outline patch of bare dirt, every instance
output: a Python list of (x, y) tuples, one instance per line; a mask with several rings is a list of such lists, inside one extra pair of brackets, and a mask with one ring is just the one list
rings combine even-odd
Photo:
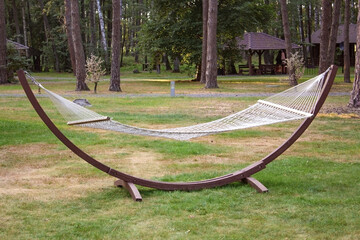
[(218, 146), (231, 147), (226, 153), (219, 154), (218, 157), (208, 158), (208, 156), (200, 157), (196, 157), (196, 159), (203, 160), (199, 162), (209, 163), (207, 162), (220, 163), (230, 164), (239, 163), (248, 163), (252, 161), (257, 161), (264, 157), (278, 147), (285, 139), (281, 137), (273, 137), (265, 136), (260, 138), (256, 137), (248, 138), (250, 137), (240, 138), (226, 138), (214, 136), (208, 136), (201, 139), (209, 144), (213, 144)]
[[(139, 149), (135, 150), (131, 148), (107, 148), (103, 147), (94, 151), (89, 151), (90, 154), (103, 163), (108, 165), (111, 167), (123, 172), (140, 177), (144, 178), (148, 178), (159, 175), (159, 173), (166, 173), (166, 163), (163, 159), (162, 155), (148, 150), (144, 151)], [(96, 154), (91, 154), (93, 152)]]
[(103, 186), (109, 186), (109, 180), (105, 176), (101, 179), (97, 177), (69, 176), (61, 174), (62, 170), (68, 166), (65, 164), (55, 164), (61, 161), (67, 161), (71, 165), (73, 161), (81, 161), (80, 159), (72, 158), (69, 150), (58, 150), (56, 145), (41, 143), (29, 144), (13, 146), (0, 147), (0, 163), (3, 167), (0, 170), (0, 194), (6, 196), (6, 195), (29, 199), (33, 199), (43, 201), (47, 201), (57, 199), (66, 199), (84, 196), (90, 191), (100, 190)]
[(337, 106), (328, 106), (321, 109), (319, 117), (320, 116), (324, 116), (335, 117), (337, 116), (343, 118), (360, 118), (360, 108), (357, 108), (345, 106), (335, 107)]

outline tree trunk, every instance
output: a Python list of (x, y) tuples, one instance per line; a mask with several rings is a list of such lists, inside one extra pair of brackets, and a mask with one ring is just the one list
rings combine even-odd
[[(127, 28), (126, 30), (126, 25), (124, 22), (122, 29), (122, 37), (121, 52), (120, 63), (120, 67), (124, 66), (123, 65), (124, 50), (126, 39), (126, 34)], [(145, 63), (147, 63), (146, 61)]]
[[(25, 3), (26, 2), (22, 1), (22, 17), (23, 25), (24, 41), (24, 45), (27, 46), (28, 46), (27, 35), (26, 19), (25, 10)], [(29, 57), (29, 53), (27, 49), (26, 52), (26, 56)]]
[[(33, 23), (31, 19), (30, 6), (30, 4), (28, 0), (26, 3), (27, 13), (26, 11), (28, 21), (29, 33), (29, 38), (30, 42), (34, 39), (33, 36)], [(32, 62), (33, 65), (31, 70), (35, 72), (41, 72), (42, 68), (40, 62), (40, 56), (38, 55), (33, 54), (32, 57), (33, 61)]]
[[(273, 60), (274, 56), (271, 52), (270, 54), (270, 50), (265, 50), (264, 53), (264, 60), (265, 64), (269, 65), (272, 64), (273, 64)], [(266, 0), (264, 1), (265, 5), (269, 5), (270, 3), (270, 1), (268, 0)], [(268, 29), (264, 29), (263, 33), (269, 34), (269, 33)], [(236, 68), (235, 71), (236, 73)]]
[[(124, 17), (123, 26), (123, 39), (122, 50), (121, 65), (123, 61), (123, 55), (128, 56), (129, 52), (129, 49), (128, 51), (130, 44), (129, 46), (130, 40), (129, 41), (130, 35), (130, 30), (127, 24), (129, 21), (129, 19), (127, 18), (125, 19)], [(127, 16), (127, 9), (125, 6), (124, 11), (124, 16)], [(125, 50), (125, 54), (124, 54), (124, 50)]]
[(175, 73), (179, 73), (180, 71), (180, 62), (179, 57), (175, 57), (174, 64), (174, 68), (173, 72)]
[(112, 11), (109, 7), (108, 9), (107, 14), (107, 20), (108, 18), (107, 25), (107, 46), (111, 46), (112, 42), (112, 21), (109, 20), (112, 19)]
[(314, 10), (314, 31), (317, 31), (319, 29), (320, 25), (320, 18), (319, 7), (317, 3), (316, 4)]
[[(135, 35), (135, 31), (136, 21), (135, 17), (129, 17), (129, 48), (128, 50), (131, 55), (134, 56), (134, 51), (135, 45), (134, 41)], [(134, 8), (134, 6), (132, 6), (132, 9), (131, 14), (134, 14), (131, 16), (134, 16), (136, 14)], [(155, 68), (156, 70), (156, 65)]]
[(165, 53), (163, 57), (164, 57), (165, 67), (166, 65), (166, 71), (172, 71), (172, 70), (169, 60), (168, 55)]
[[(348, 105), (351, 107), (354, 107), (359, 108), (360, 106), (360, 51), (356, 51), (356, 56), (355, 73), (355, 77), (349, 103)], [(358, 8), (357, 27), (357, 46), (360, 46), (360, 8)], [(360, 0), (358, 2), (358, 4), (360, 4)]]
[[(29, 34), (27, 37), (27, 43), (31, 42), (34, 38), (33, 37), (33, 23), (31, 18), (31, 14), (30, 1), (26, 1), (26, 7), (27, 23), (29, 24), (27, 24), (29, 31), (28, 30)], [(29, 56), (28, 49), (27, 51), (27, 56)]]
[(137, 6), (135, 12), (135, 24), (134, 39), (133, 43), (134, 45), (134, 61), (137, 63), (139, 63), (139, 56), (138, 38), (138, 33), (140, 29), (141, 23), (141, 18), (142, 14), (141, 7), (143, 5), (143, 1), (141, 0), (137, 0)]
[[(307, 31), (309, 43), (313, 42), (312, 41), (311, 36), (312, 32), (311, 28), (312, 24), (311, 15), (311, 3), (308, 3), (307, 6)], [(310, 63), (313, 67), (314, 64), (314, 61), (313, 50), (312, 46), (309, 46), (310, 58)]]
[[(128, 23), (127, 28), (127, 41), (125, 51), (125, 56), (129, 56), (131, 51), (132, 51), (133, 43), (133, 27), (134, 25), (131, 17), (129, 16), (128, 15), (126, 22)], [(127, 14), (130, 15), (134, 12), (133, 11), (132, 8), (131, 10), (130, 8), (130, 13)]]
[(54, 41), (51, 36), (50, 31), (50, 27), (47, 16), (44, 10), (44, 7), (43, 0), (38, 0), (40, 4), (42, 11), (44, 26), (45, 38), (47, 43), (48, 43), (50, 39), (51, 43), (51, 46), (55, 62), (54, 63), (54, 68), (56, 72), (60, 72), (59, 64), (59, 60), (56, 48)]
[(132, 30), (130, 28), (130, 22), (129, 25), (127, 28), (127, 37), (128, 39), (125, 46), (125, 56), (129, 56), (130, 55), (130, 51), (132, 44)]
[(299, 6), (299, 27), (301, 38), (303, 54), (303, 58), (305, 62), (306, 67), (308, 62), (307, 59), (307, 50), (305, 44), (305, 34), (303, 20), (303, 6), (301, 3)]
[(334, 63), (335, 52), (336, 48), (337, 37), (339, 22), (340, 13), (341, 5), (342, 0), (335, 0), (333, 10), (332, 23), (331, 27), (329, 44), (328, 49), (327, 65), (326, 69), (327, 68), (332, 64)]
[(200, 82), (205, 84), (206, 80), (206, 64), (207, 56), (206, 58), (207, 50), (207, 28), (208, 16), (208, 12), (209, 0), (202, 0), (202, 9), (203, 25), (203, 29), (202, 50), (201, 67), (200, 78)]
[[(85, 19), (85, 2), (84, 0), (80, 0), (80, 17), (81, 21), (84, 21)], [(84, 30), (81, 26), (81, 30), (82, 30), (81, 34), (82, 40), (86, 43), (87, 43), (86, 39), (86, 35)], [(85, 54), (85, 60), (86, 58), (86, 51), (84, 52)], [(79, 24), (81, 25), (81, 23)]]
[(329, 0), (322, 0), (322, 14), (321, 27), (320, 52), (319, 69), (319, 73), (323, 72), (328, 68), (327, 64), (329, 41), (331, 29), (331, 20), (332, 22), (331, 15), (331, 6), (332, 2)]
[(217, 79), (217, 40), (216, 36), (217, 28), (217, 19), (218, 5), (218, 1), (216, 0), (209, 0), (208, 16), (207, 33), (207, 55), (206, 60), (207, 58), (206, 73), (206, 79), (205, 88), (218, 88)]
[(18, 43), (21, 43), (20, 37), (21, 35), (19, 21), (18, 17), (18, 13), (17, 9), (16, 2), (15, 0), (12, 0), (12, 7), (13, 15), (15, 26), (16, 34), (16, 38)]
[(249, 75), (253, 75), (254, 74), (253, 70), (252, 59), (252, 55), (254, 54), (251, 49), (249, 49), (247, 59), (247, 63), (249, 70)]
[(201, 79), (201, 66), (202, 68), (201, 63), (197, 65), (196, 68), (197, 69), (195, 79), (192, 80), (194, 81), (200, 81)]
[[(281, 10), (282, 19), (284, 35), (285, 39), (286, 50), (286, 54), (287, 58), (290, 58), (291, 56), (292, 51), (291, 36), (288, 18), (288, 13), (287, 9), (286, 0), (280, 0)], [(297, 85), (297, 81), (294, 73), (295, 71), (296, 70), (291, 67), (288, 66), (289, 80), (291, 86), (293, 86)]]
[(77, 80), (76, 91), (89, 90), (89, 89), (85, 82), (86, 75), (85, 66), (85, 59), (84, 50), (83, 48), (81, 36), (80, 21), (79, 11), (78, 0), (71, 0), (71, 21), (72, 33), (74, 50), (75, 54), (76, 68), (76, 76)]
[(100, 0), (96, 0), (98, 13), (99, 17), (100, 27), (101, 39), (101, 43), (103, 50), (105, 54), (105, 60), (107, 63), (107, 45), (105, 33), (105, 29), (103, 15), (101, 9)]
[(113, 12), (112, 17), (112, 41), (111, 45), (112, 49), (111, 73), (109, 91), (117, 91), (117, 92), (121, 91), (120, 82), (120, 65), (121, 31), (121, 4), (120, 0), (112, 0), (112, 8)]
[(6, 36), (6, 30), (5, 11), (5, 5), (4, 0), (0, 0), (0, 84), (8, 83), (7, 75), (6, 60), (6, 43), (7, 45)]
[(97, 92), (97, 88), (98, 82), (94, 82), (94, 91), (95, 95)]
[(344, 82), (346, 83), (350, 83), (350, 57), (349, 38), (349, 34), (350, 14), (350, 4), (349, 0), (345, 0), (344, 27)]
[[(238, 74), (236, 69), (234, 60), (231, 60), (230, 65), (231, 63), (231, 73), (237, 75)], [(274, 64), (272, 62), (269, 64)]]
[(156, 70), (157, 74), (160, 74), (161, 72), (161, 65), (160, 64), (156, 64)]
[(95, 54), (96, 42), (96, 34), (95, 36), (96, 28), (95, 15), (95, 11), (94, 0), (90, 0), (89, 3), (89, 10), (90, 24), (89, 22), (90, 30), (90, 43), (89, 50), (90, 54)]
[(75, 54), (73, 38), (73, 34), (71, 20), (71, 0), (65, 0), (65, 23), (66, 31), (68, 46), (70, 57), (72, 68), (74, 74), (76, 77), (76, 65)]
[[(350, 22), (352, 23), (356, 22), (354, 21), (355, 15), (354, 17), (355, 11), (350, 11)], [(355, 0), (350, 0), (350, 9), (354, 9), (355, 7)]]

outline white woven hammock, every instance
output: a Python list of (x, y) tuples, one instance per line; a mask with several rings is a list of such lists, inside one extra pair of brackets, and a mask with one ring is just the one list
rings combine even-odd
[(188, 140), (192, 138), (218, 133), (277, 123), (307, 118), (312, 116), (314, 107), (321, 93), (322, 87), (324, 83), (327, 71), (303, 83), (282, 92), (274, 95), (263, 100), (259, 100), (253, 105), (244, 110), (214, 121), (190, 126), (166, 129), (146, 129), (123, 124), (85, 108), (62, 97), (61, 96), (46, 89), (31, 76), (27, 72), (26, 74), (34, 83), (45, 91), (68, 123), (70, 125), (103, 129), (133, 134), (169, 138), (179, 140)]

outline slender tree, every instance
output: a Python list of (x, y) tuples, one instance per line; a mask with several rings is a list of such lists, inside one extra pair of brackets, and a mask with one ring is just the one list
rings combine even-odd
[[(33, 44), (31, 44), (33, 48), (37, 48), (36, 47), (34, 43), (33, 45), (35, 37), (37, 36), (34, 32), (34, 26), (33, 21), (31, 18), (31, 12), (30, 1), (27, 1), (26, 5), (27, 13), (28, 24), (29, 32), (29, 41)], [(43, 70), (41, 69), (40, 56), (33, 52), (35, 54), (32, 54), (33, 64), (33, 68), (32, 66), (33, 71), (39, 71)], [(29, 55), (28, 50), (26, 50), (26, 53), (28, 57)]]
[(15, 0), (12, 0), (12, 8), (14, 21), (15, 25), (16, 35), (17, 42), (21, 43), (20, 37), (21, 35), (19, 21), (18, 16), (18, 12), (16, 2)]
[(107, 38), (107, 46), (111, 46), (112, 38), (111, 40), (112, 36), (112, 21), (109, 19), (112, 19), (112, 7), (110, 8), (108, 8), (106, 12), (107, 17), (105, 17), (109, 20), (107, 22), (106, 20)]
[(90, 20), (89, 24), (90, 28), (90, 36), (89, 38), (90, 42), (89, 46), (90, 50), (89, 52), (93, 54), (95, 54), (96, 40), (96, 36), (95, 32), (96, 30), (95, 13), (95, 4), (94, 0), (90, 0), (89, 3), (89, 16)]
[[(121, 27), (122, 35), (121, 51), (120, 56), (121, 54), (120, 59), (120, 67), (124, 66), (123, 65), (124, 49), (124, 48), (126, 41), (127, 37), (126, 39), (127, 33), (126, 35), (127, 31), (126, 22), (124, 21)], [(145, 64), (147, 64), (147, 56), (145, 56)], [(124, 10), (124, 14), (126, 15), (126, 7)], [(121, 6), (123, 6), (122, 3)]]
[(320, 8), (318, 3), (315, 3), (314, 12), (314, 30), (317, 31), (319, 29), (320, 25)]
[[(291, 56), (292, 51), (291, 36), (289, 24), (288, 13), (287, 9), (286, 0), (280, 0), (281, 9), (282, 21), (284, 34), (285, 40), (286, 50), (287, 58), (290, 58)], [(289, 79), (290, 85), (293, 86), (297, 85), (297, 81), (295, 77), (295, 69), (288, 67)]]
[(3, 84), (8, 82), (7, 76), (6, 59), (6, 32), (5, 13), (5, 7), (4, 0), (0, 0), (0, 84)]
[(138, 40), (138, 34), (141, 27), (142, 20), (141, 22), (142, 14), (143, 0), (136, 0), (135, 17), (135, 27), (133, 43), (134, 51), (134, 59), (137, 64), (139, 61), (139, 57)]
[[(80, 6), (79, 4), (80, 9), (79, 7), (80, 11), (80, 17), (81, 21), (84, 21), (85, 19), (85, 2), (84, 0), (80, 0)], [(82, 38), (85, 43), (86, 41), (86, 35), (84, 29), (80, 29), (82, 30), (81, 35)], [(85, 52), (85, 59), (86, 57), (86, 50)]]
[(166, 71), (172, 71), (172, 68), (170, 63), (169, 58), (167, 54), (168, 53), (164, 53), (163, 57), (164, 63), (165, 61)]
[(54, 68), (56, 72), (60, 72), (59, 64), (59, 60), (57, 52), (56, 46), (53, 39), (52, 39), (50, 31), (50, 27), (48, 19), (45, 11), (44, 6), (43, 0), (38, 0), (41, 8), (42, 10), (43, 20), (44, 26), (45, 38), (47, 43), (50, 41), (51, 46), (53, 55), (54, 57)]
[(67, 40), (70, 58), (73, 72), (76, 77), (76, 66), (75, 53), (74, 46), (72, 29), (71, 18), (71, 0), (65, 0), (64, 4), (65, 6), (65, 24)]
[(346, 83), (350, 83), (350, 57), (349, 38), (349, 34), (350, 14), (350, 2), (349, 0), (345, 0), (345, 6), (344, 11), (345, 9), (344, 18), (344, 63), (344, 82)]
[(179, 73), (180, 71), (180, 60), (178, 56), (176, 56), (173, 62), (174, 69), (173, 70), (174, 73)]
[[(312, 41), (311, 38), (312, 28), (311, 11), (312, 4), (310, 3), (308, 3), (306, 7), (307, 8), (306, 13), (307, 11), (307, 30), (309, 43), (313, 42)], [(309, 47), (310, 55), (310, 61), (311, 65), (314, 65), (314, 60), (312, 46)]]
[(97, 9), (99, 17), (100, 26), (101, 38), (101, 44), (105, 53), (107, 52), (107, 43), (105, 33), (105, 28), (103, 14), (101, 8), (100, 0), (96, 0), (97, 5)]
[(208, 16), (209, 0), (202, 0), (202, 19), (203, 23), (202, 28), (203, 26), (203, 32), (202, 37), (203, 35), (202, 42), (202, 52), (200, 77), (200, 81), (201, 83), (205, 83), (206, 81), (206, 66), (207, 60), (206, 56), (207, 50), (207, 30)]
[(335, 0), (334, 3), (333, 9), (332, 20), (330, 35), (328, 50), (327, 56), (326, 61), (327, 59), (326, 68), (327, 68), (332, 64), (334, 63), (335, 51), (336, 47), (337, 37), (339, 22), (340, 13), (341, 5), (342, 0)]
[(112, 91), (121, 91), (120, 84), (120, 63), (121, 41), (121, 14), (122, 16), (121, 9), (121, 1), (119, 0), (112, 0), (112, 8), (113, 12), (112, 17), (112, 44), (111, 42), (112, 52), (111, 72), (110, 85), (109, 90)]
[(332, 5), (331, 7), (332, 1), (330, 0), (322, 0), (322, 18), (321, 22), (320, 51), (319, 69), (319, 73), (321, 73), (325, 71), (328, 67), (327, 63), (329, 42), (330, 35), (331, 29), (331, 24), (332, 20), (331, 17)]
[(308, 61), (307, 60), (307, 49), (304, 43), (305, 43), (305, 31), (304, 27), (303, 10), (303, 5), (301, 4), (299, 4), (299, 27), (301, 39), (302, 45), (303, 54), (303, 58), (305, 62), (306, 66), (307, 66)]
[(217, 30), (217, 21), (218, 5), (218, 1), (216, 0), (209, 0), (208, 16), (207, 33), (207, 54), (206, 60), (207, 58), (206, 73), (206, 79), (205, 88), (218, 88), (217, 79), (217, 40), (216, 36)]
[[(355, 77), (349, 103), (348, 105), (351, 107), (353, 107), (360, 108), (360, 51), (358, 51), (360, 50), (356, 51), (356, 56), (355, 73)], [(358, 8), (357, 27), (357, 46), (360, 46), (360, 8)], [(360, 0), (358, 2), (358, 4), (360, 4)]]
[(75, 55), (76, 67), (76, 79), (77, 77), (76, 91), (89, 90), (89, 89), (85, 82), (86, 77), (85, 62), (85, 56), (81, 37), (80, 20), (79, 11), (78, 0), (71, 0), (71, 22), (72, 34), (74, 50)]
[[(25, 46), (28, 46), (27, 30), (27, 26), (26, 23), (27, 23), (26, 19), (25, 10), (25, 6), (26, 2), (24, 1), (22, 1), (22, 17), (23, 27), (24, 43)], [(29, 54), (29, 53), (27, 49), (26, 51), (26, 55), (28, 58)]]
[[(270, 50), (265, 50), (264, 53), (264, 60), (265, 64), (270, 65), (274, 64), (273, 63), (274, 56), (273, 52), (269, 51)], [(268, 7), (271, 7), (269, 6), (270, 4), (270, 0), (264, 0), (264, 4)], [(266, 28), (264, 30), (263, 28), (263, 32), (267, 34), (269, 34), (269, 30), (271, 29)], [(235, 65), (234, 66), (233, 64), (234, 68), (232, 72), (235, 74), (236, 74), (236, 70)]]

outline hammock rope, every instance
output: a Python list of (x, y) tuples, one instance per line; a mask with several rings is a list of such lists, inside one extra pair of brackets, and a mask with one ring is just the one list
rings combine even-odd
[(266, 125), (307, 118), (313, 116), (314, 107), (321, 94), (322, 88), (328, 70), (321, 74), (296, 86), (262, 100), (258, 100), (258, 102), (244, 110), (214, 121), (198, 124), (192, 126), (163, 129), (148, 129), (136, 127), (120, 123), (106, 116), (101, 115), (64, 98), (57, 94), (47, 89), (34, 79), (29, 73), (25, 72), (27, 76), (35, 84), (46, 92), (52, 101), (69, 125), (109, 130), (131, 134), (140, 135), (169, 138), (179, 140), (188, 140), (192, 138), (218, 133)]

